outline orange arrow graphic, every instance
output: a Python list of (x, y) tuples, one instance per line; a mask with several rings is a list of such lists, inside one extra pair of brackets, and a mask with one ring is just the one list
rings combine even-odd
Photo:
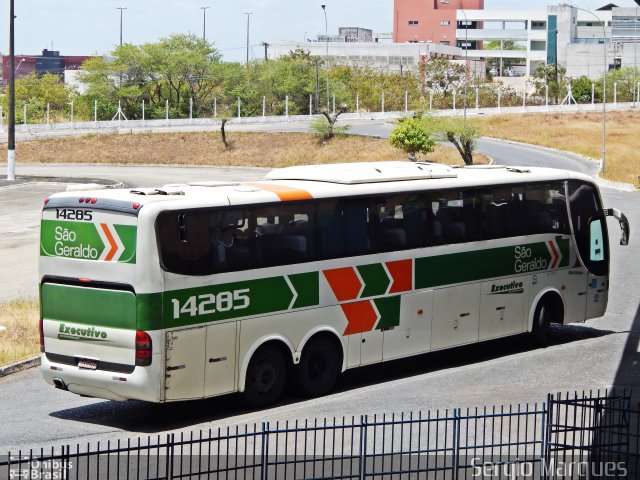
[(113, 237), (107, 225), (105, 224), (100, 224), (101, 227), (106, 237), (109, 242), (111, 248), (106, 257), (105, 256), (105, 261), (111, 261), (118, 249), (118, 246)]

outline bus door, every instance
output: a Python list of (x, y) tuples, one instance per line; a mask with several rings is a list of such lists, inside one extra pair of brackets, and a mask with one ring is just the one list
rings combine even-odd
[[(577, 269), (571, 269), (570, 274), (570, 287), (577, 287), (578, 300), (574, 308), (575, 315), (579, 319), (592, 318), (601, 316), (605, 313), (608, 297), (609, 250), (607, 229), (605, 217), (595, 185), (579, 181), (569, 181), (569, 204), (575, 244), (580, 263), (584, 266), (583, 274), (579, 274)], [(575, 307), (584, 308), (580, 313)], [(572, 320), (571, 315), (568, 320)]]

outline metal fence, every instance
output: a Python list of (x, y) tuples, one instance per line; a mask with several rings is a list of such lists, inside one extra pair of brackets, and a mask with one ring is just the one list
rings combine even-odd
[(0, 479), (205, 479), (419, 479), (459, 479), (482, 478), (521, 479), (638, 478), (640, 463), (640, 404), (632, 407), (630, 392), (598, 391), (548, 396), (547, 402), (539, 404), (446, 410), (433, 412), (334, 418), (330, 420), (269, 422), (247, 426), (152, 437), (89, 446), (67, 445), (47, 451), (19, 452), (0, 459)]

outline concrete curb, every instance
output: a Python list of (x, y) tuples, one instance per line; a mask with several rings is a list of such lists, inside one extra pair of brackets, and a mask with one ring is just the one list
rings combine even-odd
[[(482, 137), (490, 140), (495, 141), (528, 147), (532, 147), (552, 152), (568, 155), (588, 161), (600, 164), (600, 161), (574, 152), (561, 150), (549, 147), (531, 144), (515, 141), (486, 136), (487, 137)], [(633, 192), (638, 190), (634, 185), (626, 183), (610, 181), (601, 177), (599, 171), (594, 177), (594, 179), (599, 186), (606, 188), (629, 192)]]
[(40, 356), (36, 356), (23, 360), (3, 366), (0, 366), (0, 378), (15, 373), (31, 368), (38, 366), (41, 364)]

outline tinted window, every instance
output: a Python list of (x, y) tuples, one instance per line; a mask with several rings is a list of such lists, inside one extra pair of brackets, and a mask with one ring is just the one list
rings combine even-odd
[(272, 266), (297, 263), (314, 260), (316, 256), (316, 235), (314, 209), (312, 204), (300, 204), (296, 205), (275, 205), (255, 209), (256, 227), (255, 231), (256, 241), (256, 266)]
[(176, 273), (188, 275), (207, 275), (212, 273), (247, 269), (252, 267), (251, 238), (249, 234), (249, 222), (247, 213), (240, 209), (209, 211), (201, 210), (165, 212), (158, 216), (157, 225), (161, 262), (166, 270)]
[(346, 200), (338, 200), (324, 201), (318, 205), (318, 223), (320, 243), (320, 258), (331, 258), (345, 256), (366, 254), (374, 251), (375, 225), (372, 204), (369, 199), (348, 199)]
[(380, 251), (390, 251), (422, 247), (431, 244), (432, 214), (425, 194), (418, 193), (410, 193), (390, 196), (382, 199), (378, 199), (376, 203), (376, 213), (378, 221), (378, 244)]

